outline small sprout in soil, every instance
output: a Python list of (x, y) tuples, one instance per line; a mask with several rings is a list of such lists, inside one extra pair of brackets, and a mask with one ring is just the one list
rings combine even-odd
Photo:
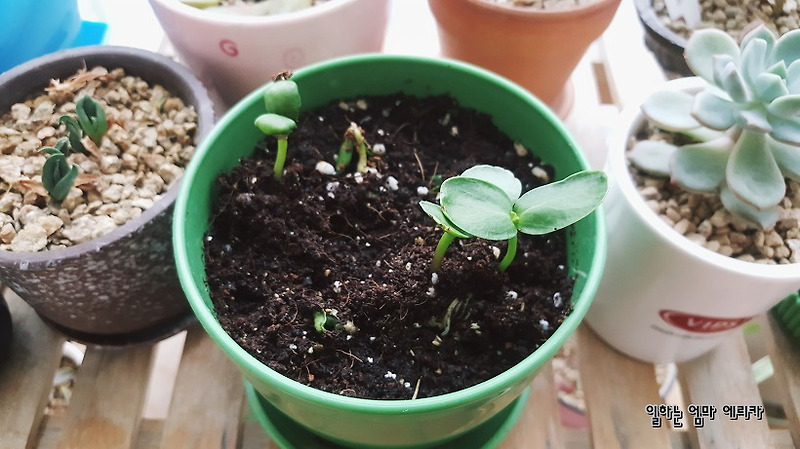
[(355, 333), (357, 329), (352, 321), (347, 321), (346, 323), (342, 324), (338, 318), (332, 313), (322, 310), (314, 313), (313, 321), (315, 329), (320, 333), (337, 330), (343, 330), (351, 335)]
[(78, 122), (83, 131), (97, 146), (101, 145), (103, 135), (107, 132), (107, 121), (105, 112), (100, 104), (88, 95), (83, 95), (76, 103), (76, 113), (78, 118)]
[(264, 88), (264, 99), (266, 112), (255, 119), (255, 126), (268, 136), (274, 136), (277, 142), (277, 153), (274, 168), (274, 176), (277, 181), (281, 180), (288, 150), (288, 136), (296, 127), (301, 105), (301, 100), (296, 83), (290, 80), (291, 73), (287, 72), (281, 74), (271, 83)]
[(79, 170), (77, 165), (71, 164), (67, 161), (67, 156), (71, 153), (68, 138), (64, 137), (59, 140), (54, 147), (45, 147), (41, 151), (49, 155), (42, 168), (42, 185), (48, 192), (52, 200), (57, 203), (62, 202), (67, 196), (73, 185)]
[(498, 269), (502, 272), (506, 270), (516, 255), (517, 239), (518, 232), (533, 235), (542, 235), (564, 228), (583, 218), (597, 208), (605, 197), (608, 187), (606, 174), (598, 171), (580, 171), (560, 181), (547, 184), (529, 191), (521, 196), (521, 182), (509, 171), (500, 167), (485, 165), (477, 165), (466, 170), (460, 175), (445, 180), (441, 186), (440, 205), (425, 201), (420, 202), (421, 208), (445, 231), (436, 248), (431, 269), (438, 271), (448, 247), (456, 237), (463, 238), (475, 237), (496, 241), (507, 240), (508, 244), (506, 255), (498, 264)]
[(343, 137), (343, 141), (339, 150), (336, 161), (336, 168), (338, 173), (342, 173), (350, 163), (352, 159), (353, 152), (356, 151), (359, 156), (356, 169), (357, 173), (366, 173), (368, 168), (367, 163), (367, 156), (370, 151), (369, 146), (364, 136), (364, 131), (356, 123), (351, 122)]

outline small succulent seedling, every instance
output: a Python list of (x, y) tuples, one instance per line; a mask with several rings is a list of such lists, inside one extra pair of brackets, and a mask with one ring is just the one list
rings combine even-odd
[(301, 106), (301, 100), (296, 83), (289, 79), (291, 73), (285, 73), (278, 76), (275, 81), (267, 85), (264, 90), (264, 98), (266, 113), (256, 118), (255, 124), (265, 135), (274, 136), (277, 142), (277, 151), (274, 169), (274, 176), (276, 180), (281, 180), (288, 149), (288, 136), (296, 128)]
[(356, 170), (361, 173), (367, 172), (367, 158), (369, 150), (369, 145), (364, 137), (363, 130), (356, 123), (352, 122), (344, 134), (344, 139), (336, 159), (336, 170), (340, 173), (344, 171), (350, 162), (354, 151), (358, 153), (358, 158)]
[(67, 138), (70, 146), (74, 151), (86, 154), (88, 152), (82, 143), (83, 131), (78, 121), (73, 117), (68, 115), (64, 115), (59, 118), (59, 122), (65, 126), (68, 136)]
[(105, 112), (100, 104), (88, 95), (84, 95), (75, 104), (76, 108), (77, 120), (84, 133), (98, 146), (101, 144), (103, 135), (107, 132), (107, 121)]
[(98, 147), (101, 144), (103, 135), (107, 132), (107, 120), (105, 111), (99, 103), (88, 95), (84, 95), (75, 103), (77, 119), (69, 115), (64, 115), (59, 118), (59, 122), (65, 125), (68, 135), (69, 143), (71, 147), (75, 152), (88, 153), (87, 149), (82, 141), (84, 136), (88, 136)]
[(600, 205), (608, 189), (607, 177), (604, 173), (596, 171), (580, 171), (560, 181), (547, 184), (531, 190), (520, 196), (522, 188), (521, 182), (509, 171), (500, 167), (485, 165), (477, 165), (464, 171), (461, 175), (449, 178), (441, 184), (439, 205), (425, 201), (420, 201), (420, 206), (444, 231), (435, 251), (432, 269), (438, 272), (447, 249), (455, 238), (477, 237), (497, 241), (508, 240), (508, 248), (506, 254), (497, 266), (500, 271), (505, 271), (514, 259), (516, 254), (518, 232), (533, 235), (542, 235), (561, 229), (585, 217)]
[(41, 151), (49, 155), (42, 168), (42, 185), (48, 192), (52, 200), (58, 203), (62, 202), (67, 196), (77, 177), (79, 169), (77, 165), (71, 164), (67, 161), (67, 157), (71, 152), (69, 139), (65, 137), (58, 140), (55, 147), (44, 147)]
[(778, 39), (763, 25), (743, 37), (740, 46), (726, 33), (716, 29), (696, 30), (688, 41), (685, 52), (687, 62), (692, 71), (706, 82), (705, 88), (696, 94), (677, 91), (658, 92), (649, 97), (642, 106), (643, 113), (657, 128), (691, 136), (697, 142), (681, 146), (653, 141), (640, 141), (630, 152), (630, 162), (653, 175), (669, 176), (672, 182), (688, 191), (719, 194), (724, 207), (733, 214), (764, 228), (772, 227), (779, 217), (778, 205), (785, 196), (786, 187), (784, 177), (800, 181), (800, 58), (800, 30), (791, 31)]

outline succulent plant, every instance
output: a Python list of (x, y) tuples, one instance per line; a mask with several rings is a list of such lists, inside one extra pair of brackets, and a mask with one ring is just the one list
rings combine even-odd
[(717, 29), (696, 30), (686, 45), (685, 56), (690, 69), (706, 82), (704, 88), (696, 93), (677, 91), (660, 91), (650, 96), (642, 106), (643, 113), (655, 126), (666, 131), (681, 133), (693, 138), (696, 142), (680, 146), (656, 141), (641, 141), (633, 149), (629, 158), (634, 165), (654, 175), (670, 176), (672, 182), (689, 191), (719, 193), (723, 206), (733, 214), (764, 228), (773, 227), (779, 216), (779, 204), (785, 196), (786, 186), (784, 177), (800, 181), (800, 30), (791, 31), (778, 38), (763, 25), (743, 37), (740, 46), (727, 34)]
[(62, 137), (54, 147), (46, 147), (40, 150), (48, 156), (43, 166), (41, 178), (43, 187), (48, 191), (52, 200), (57, 203), (61, 202), (66, 198), (78, 175), (79, 169), (77, 165), (71, 164), (67, 161), (67, 157), (72, 153), (68, 138)]

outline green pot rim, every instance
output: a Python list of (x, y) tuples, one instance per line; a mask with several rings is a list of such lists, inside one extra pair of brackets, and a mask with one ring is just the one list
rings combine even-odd
[[(315, 389), (290, 379), (268, 368), (238, 345), (223, 329), (203, 299), (203, 295), (192, 276), (187, 255), (182, 246), (185, 236), (182, 224), (190, 206), (187, 180), (193, 179), (199, 170), (200, 159), (209, 151), (221, 129), (225, 128), (252, 103), (261, 100), (263, 86), (249, 94), (230, 109), (220, 120), (207, 138), (198, 148), (184, 175), (183, 185), (176, 201), (173, 228), (173, 237), (178, 274), (191, 306), (200, 322), (214, 341), (242, 368), (254, 377), (268, 380), (272, 386), (301, 400), (318, 403), (344, 411), (364, 413), (396, 414), (425, 413), (449, 408), (453, 406), (500, 396), (534, 368), (540, 366), (551, 358), (577, 328), (587, 311), (599, 283), (606, 252), (605, 227), (601, 209), (592, 214), (596, 236), (591, 265), (594, 269), (587, 273), (581, 296), (572, 298), (573, 310), (549, 339), (530, 355), (508, 370), (488, 380), (462, 390), (428, 398), (401, 400), (380, 400), (348, 397)], [(337, 66), (383, 61), (407, 62), (441, 67), (446, 70), (456, 70), (498, 85), (523, 98), (547, 120), (573, 148), (580, 148), (560, 120), (543, 102), (515, 83), (479, 67), (454, 60), (402, 55), (368, 54), (339, 58), (318, 63), (295, 71), (295, 78), (326, 71)], [(575, 157), (585, 170), (590, 165), (582, 152), (576, 149)]]

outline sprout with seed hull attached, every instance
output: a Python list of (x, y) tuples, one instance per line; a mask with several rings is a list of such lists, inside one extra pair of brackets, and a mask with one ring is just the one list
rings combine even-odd
[(265, 135), (276, 137), (277, 145), (277, 150), (274, 168), (274, 176), (277, 181), (281, 180), (288, 150), (288, 136), (296, 128), (301, 106), (301, 99), (296, 83), (289, 79), (292, 74), (287, 72), (281, 74), (271, 83), (264, 88), (264, 100), (266, 113), (256, 117), (255, 124)]
[(521, 182), (509, 171), (500, 167), (485, 165), (477, 165), (466, 170), (460, 175), (445, 180), (441, 185), (439, 205), (425, 201), (420, 202), (421, 208), (445, 231), (436, 247), (432, 269), (438, 272), (447, 249), (455, 238), (479, 237), (487, 240), (508, 241), (506, 254), (497, 266), (500, 271), (505, 271), (513, 260), (516, 254), (518, 232), (533, 235), (542, 235), (561, 229), (581, 219), (596, 209), (605, 197), (608, 187), (606, 175), (598, 171), (584, 171), (576, 173), (562, 180), (533, 189), (521, 195)]
[(687, 44), (685, 54), (687, 62), (692, 71), (706, 82), (704, 88), (696, 94), (678, 91), (655, 92), (644, 103), (641, 110), (655, 126), (667, 131), (682, 133), (695, 139), (695, 143), (679, 146), (663, 142), (647, 141), (638, 142), (629, 155), (632, 164), (655, 176), (669, 176), (672, 182), (688, 191), (719, 194), (723, 205), (729, 212), (763, 228), (772, 228), (779, 216), (778, 206), (787, 192), (784, 178), (800, 180), (800, 30), (792, 31), (778, 38), (763, 25), (743, 37), (740, 46), (727, 34), (717, 29), (695, 30)]
[(369, 146), (365, 138), (363, 129), (353, 122), (351, 122), (349, 127), (345, 132), (342, 143), (339, 150), (336, 161), (337, 172), (340, 173), (344, 171), (350, 163), (352, 159), (353, 151), (357, 152), (359, 157), (357, 162), (356, 171), (360, 173), (366, 173), (368, 169), (367, 162), (367, 156), (370, 151)]

